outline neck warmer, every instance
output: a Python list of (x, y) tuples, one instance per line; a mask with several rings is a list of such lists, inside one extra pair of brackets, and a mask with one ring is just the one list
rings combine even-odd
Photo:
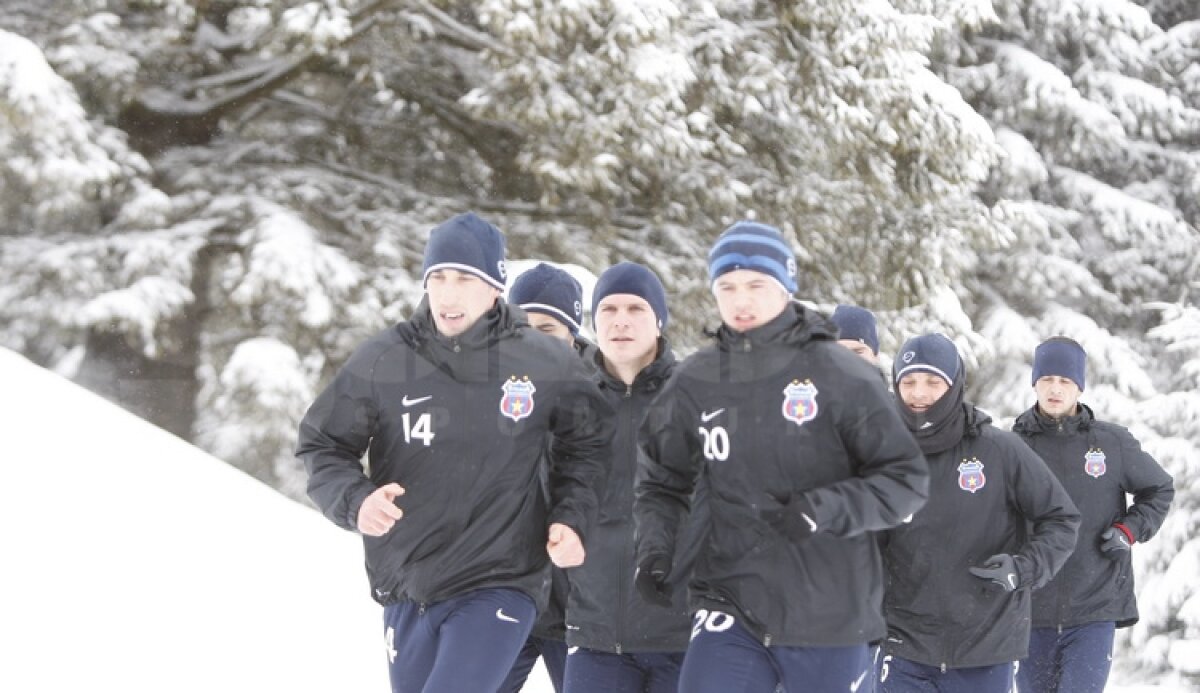
[(937, 454), (949, 449), (959, 442), (965, 433), (966, 409), (964, 405), (964, 378), (959, 376), (954, 384), (936, 403), (923, 413), (914, 412), (903, 402), (897, 389), (895, 394), (903, 420), (925, 455)]

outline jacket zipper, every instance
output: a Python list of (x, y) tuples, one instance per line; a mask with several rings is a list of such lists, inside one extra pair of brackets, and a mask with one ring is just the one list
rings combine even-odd
[[(614, 632), (615, 648), (615, 653), (620, 656), (623, 651), (622, 640), (624, 633), (624, 608), (627, 602), (626, 593), (626, 577), (629, 573), (628, 566), (622, 559), (618, 564), (618, 580), (617, 584), (618, 590), (616, 606), (616, 627)], [(633, 393), (632, 384), (626, 384), (626, 388), (622, 398), (627, 401), (622, 403), (625, 410), (625, 416), (631, 427), (634, 423), (631, 402), (629, 401)], [(636, 429), (632, 429), (633, 439), (636, 442)], [(622, 547), (622, 557), (626, 554), (623, 546)], [(634, 445), (635, 461), (636, 459), (636, 443)]]
[[(948, 668), (948, 658), (953, 645), (943, 638), (940, 643), (942, 651), (942, 661), (940, 667), (941, 672), (945, 674)], [(939, 621), (945, 623), (945, 601), (939, 601), (940, 608), (938, 617)], [(951, 546), (952, 550), (949, 555), (957, 555), (956, 551), (958, 542), (954, 542)], [(934, 593), (942, 593), (941, 586), (942, 580), (937, 579), (936, 585), (939, 589)], [(960, 451), (958, 444), (952, 450), (957, 456)], [(956, 534), (953, 536), (957, 539), (960, 535)], [(934, 574), (940, 577), (940, 572)]]
[[(1062, 635), (1063, 625), (1063, 620), (1065, 620), (1065, 610), (1067, 603), (1068, 586), (1066, 580), (1060, 580), (1056, 592), (1055, 616), (1057, 621), (1057, 631), (1058, 635)], [(1052, 442), (1054, 449), (1054, 459), (1059, 460), (1065, 460), (1064, 451), (1067, 441), (1060, 437), (1053, 440)], [(1058, 425), (1059, 433), (1063, 433), (1063, 426), (1060, 420)], [(1069, 474), (1069, 470), (1064, 470), (1064, 474)]]

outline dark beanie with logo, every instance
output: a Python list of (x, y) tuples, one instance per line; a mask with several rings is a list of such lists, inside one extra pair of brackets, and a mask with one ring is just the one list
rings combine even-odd
[(753, 221), (742, 221), (731, 226), (719, 236), (709, 253), (709, 281), (711, 286), (722, 275), (732, 271), (745, 269), (765, 274), (773, 278), (791, 295), (797, 291), (796, 273), (797, 267), (794, 253), (779, 230), (773, 227)]
[(565, 325), (572, 335), (577, 335), (581, 327), (583, 290), (579, 282), (566, 271), (545, 263), (540, 263), (517, 277), (509, 291), (508, 302), (521, 308), (527, 312), (543, 314), (554, 318)]
[(657, 319), (659, 331), (665, 330), (669, 321), (669, 312), (664, 287), (654, 272), (647, 267), (633, 262), (623, 261), (605, 270), (599, 277), (593, 290), (592, 303), (592, 319), (594, 327), (599, 304), (605, 297), (616, 294), (631, 294), (644, 299), (651, 307)]
[(1086, 352), (1078, 343), (1068, 337), (1053, 337), (1041, 343), (1035, 350), (1032, 377), (1033, 385), (1044, 376), (1056, 376), (1065, 377), (1073, 381), (1082, 392), (1085, 388)]
[(905, 374), (912, 372), (927, 372), (941, 377), (951, 387), (961, 375), (961, 361), (956, 346), (948, 337), (938, 332), (909, 338), (898, 351), (893, 366), (893, 383), (897, 385)]
[(874, 354), (878, 355), (879, 349), (879, 342), (877, 334), (876, 320), (874, 314), (870, 311), (857, 306), (840, 304), (835, 309), (831, 317), (832, 322), (839, 328), (839, 339), (859, 341), (869, 347)]
[(423, 271), (423, 286), (427, 284), (429, 275), (436, 270), (450, 269), (473, 274), (501, 291), (505, 288), (507, 272), (505, 264), (505, 238), (497, 228), (471, 211), (458, 215), (435, 227), (430, 233), (425, 249)]

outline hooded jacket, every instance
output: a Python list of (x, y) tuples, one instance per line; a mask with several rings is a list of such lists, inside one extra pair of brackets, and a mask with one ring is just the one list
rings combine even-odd
[[(1013, 430), (1041, 457), (1072, 498), (1083, 517), (1075, 550), (1055, 578), (1033, 595), (1033, 627), (1070, 627), (1093, 622), (1114, 621), (1119, 628), (1134, 624), (1138, 619), (1130, 552), (1124, 552), (1114, 561), (1100, 552), (1101, 534), (1116, 522), (1126, 526), (1138, 543), (1151, 539), (1161, 526), (1174, 495), (1173, 480), (1124, 427), (1096, 420), (1091, 409), (1081, 403), (1077, 414), (1057, 421), (1039, 414), (1036, 405), (1017, 418)], [(1133, 505), (1127, 505), (1126, 493), (1134, 496)]]
[[(641, 429), (645, 455), (640, 462), (634, 511), (637, 524), (639, 564), (652, 556), (673, 556), (682, 537), (692, 536), (681, 516), (702, 517), (705, 524), (689, 581), (689, 608), (725, 612), (735, 617), (766, 646), (850, 646), (881, 638), (885, 631), (881, 610), (882, 568), (873, 531), (893, 526), (922, 506), (929, 481), (924, 459), (871, 366), (835, 342), (836, 328), (823, 317), (793, 303), (777, 317), (761, 327), (739, 334), (723, 326), (716, 334), (716, 344), (698, 351), (681, 364), (653, 405)], [(806, 508), (819, 529), (811, 537), (795, 542), (764, 518), (789, 506)]]
[[(385, 605), (400, 601), (433, 602), (479, 588), (511, 587), (526, 592), (541, 606), (548, 583), (547, 527), (557, 521), (574, 528), (585, 543), (596, 506), (595, 487), (603, 477), (611, 435), (611, 411), (578, 357), (518, 319), (523, 315), (501, 301), (463, 334), (450, 339), (437, 333), (426, 301), (412, 320), (383, 331), (360, 346), (315, 401), (301, 422), (298, 454), (309, 474), (308, 493), (323, 513), (338, 526), (354, 531), (361, 502), (376, 488), (394, 481), (407, 491), (397, 502), (405, 514), (384, 537), (364, 537), (367, 571), (374, 599)], [(548, 476), (552, 503), (549, 513), (539, 477), (545, 447), (553, 435), (555, 456)], [(367, 472), (359, 460), (368, 453)]]
[[(569, 594), (569, 584), (566, 570), (551, 566), (551, 585), (549, 597), (545, 608), (540, 611), (530, 637), (565, 642), (565, 624), (566, 606)], [(596, 346), (579, 335), (575, 335), (572, 349), (588, 368), (589, 372), (595, 368), (595, 355), (598, 351)], [(551, 440), (546, 450), (546, 462), (542, 470), (543, 489), (548, 503), (550, 502), (550, 492), (548, 475), (553, 444)], [(597, 488), (597, 497), (601, 495)]]
[(569, 645), (618, 654), (632, 652), (684, 652), (688, 644), (690, 629), (684, 590), (677, 590), (670, 608), (645, 602), (634, 586), (635, 564), (633, 507), (635, 474), (641, 452), (638, 443), (638, 430), (653, 400), (676, 365), (666, 339), (659, 338), (657, 358), (639, 373), (632, 384), (627, 385), (604, 368), (602, 354), (596, 353), (596, 381), (616, 413), (616, 429), (609, 468), (596, 522), (591, 532), (588, 550), (590, 560), (582, 566), (568, 570), (570, 585), (567, 618), (567, 641)]
[[(1068, 558), (1074, 545), (1080, 515), (1068, 495), (1046, 467), (1014, 434), (991, 427), (989, 417), (968, 403), (960, 402), (964, 422), (956, 444), (927, 456), (930, 474), (929, 500), (909, 521), (881, 535), (887, 579), (884, 601), (889, 632), (883, 646), (888, 654), (943, 669), (988, 666), (1021, 659), (1026, 655), (1029, 641), (1031, 592), (1045, 585)], [(1018, 590), (1008, 593), (969, 573), (968, 568), (981, 566), (995, 554), (1012, 554), (1018, 573)]]

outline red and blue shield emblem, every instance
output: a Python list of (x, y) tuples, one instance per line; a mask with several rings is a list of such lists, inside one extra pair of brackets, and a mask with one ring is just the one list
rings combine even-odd
[(958, 482), (960, 489), (967, 491), (973, 494), (982, 489), (986, 484), (986, 477), (983, 471), (984, 467), (983, 463), (976, 458), (963, 461), (957, 468), (959, 473)]
[(814, 384), (809, 379), (802, 382), (794, 380), (783, 390), (785, 397), (782, 406), (783, 417), (799, 425), (816, 418), (818, 411), (818, 404), (816, 398), (818, 391)]
[(1094, 448), (1088, 451), (1085, 455), (1085, 472), (1090, 476), (1094, 478), (1098, 478), (1106, 473), (1107, 469), (1106, 462), (1106, 456), (1102, 449)]
[(502, 387), (504, 393), (499, 405), (501, 414), (513, 420), (518, 421), (531, 415), (534, 408), (533, 394), (537, 389), (527, 376), (521, 379), (511, 375)]

